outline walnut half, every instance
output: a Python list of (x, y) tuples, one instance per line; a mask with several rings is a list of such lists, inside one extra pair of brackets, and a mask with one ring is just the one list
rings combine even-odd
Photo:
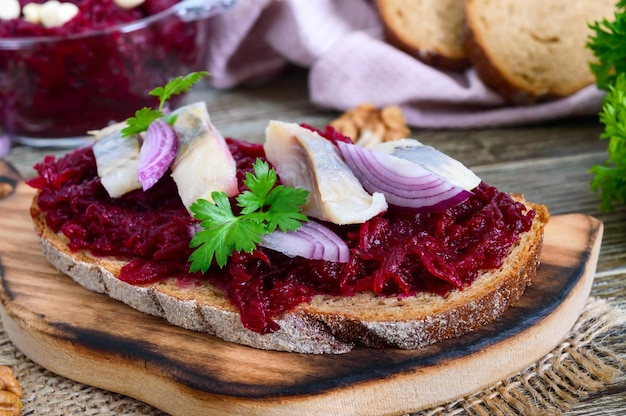
[(21, 387), (14, 374), (13, 370), (7, 366), (0, 366), (0, 416), (19, 416), (22, 409), (22, 404), (21, 399), (23, 396), (23, 392)]
[(349, 110), (336, 119), (329, 124), (344, 135), (348, 137), (356, 144), (366, 147), (370, 147), (378, 143), (405, 138), (410, 134), (410, 130), (407, 125), (402, 110), (397, 106), (388, 106), (379, 110), (372, 103), (365, 103)]

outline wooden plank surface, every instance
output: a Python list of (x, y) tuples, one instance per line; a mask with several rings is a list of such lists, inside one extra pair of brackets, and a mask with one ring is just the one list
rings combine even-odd
[(245, 415), (260, 413), (267, 415), (317, 414), (334, 415), (381, 415), (407, 412), (445, 402), (491, 384), (525, 367), (547, 353), (564, 338), (582, 310), (592, 285), (603, 229), (601, 222), (590, 216), (575, 214), (554, 217), (548, 225), (539, 275), (522, 299), (500, 319), (482, 330), (416, 351), (358, 349), (343, 355), (310, 355), (264, 351), (228, 343), (213, 337), (177, 328), (160, 319), (140, 313), (106, 296), (85, 290), (52, 268), (42, 256), (27, 211), (34, 191), (21, 184), (14, 195), (1, 201), (0, 229), (6, 230), (13, 238), (0, 240), (0, 256), (2, 260), (1, 313), (5, 329), (17, 347), (37, 363), (68, 378), (140, 399), (174, 415)]

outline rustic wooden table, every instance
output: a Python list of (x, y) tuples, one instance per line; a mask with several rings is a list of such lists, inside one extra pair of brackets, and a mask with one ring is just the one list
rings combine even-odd
[[(572, 119), (538, 125), (469, 130), (440, 130), (412, 129), (412, 136), (449, 154), (473, 169), (484, 181), (506, 191), (523, 193), (529, 199), (547, 205), (553, 215), (569, 213), (583, 213), (597, 217), (605, 224), (604, 236), (592, 296), (608, 300), (626, 309), (626, 207), (618, 206), (614, 212), (600, 212), (598, 196), (590, 191), (589, 184), (591, 177), (588, 171), (591, 166), (605, 161), (607, 142), (599, 139), (602, 127), (595, 117), (583, 119)], [(206, 100), (214, 123), (223, 135), (251, 141), (263, 140), (264, 129), (269, 119), (307, 123), (322, 128), (339, 113), (314, 107), (309, 103), (305, 70), (292, 69), (270, 84), (227, 91), (219, 91), (208, 88), (198, 88), (187, 97), (187, 101)], [(610, 388), (585, 400), (567, 414), (575, 415), (626, 414), (626, 381), (622, 380)], [(34, 175), (33, 164), (47, 154), (62, 154), (68, 149), (38, 149), (16, 146), (6, 158), (26, 178)], [(605, 341), (621, 354), (626, 354), (626, 332), (610, 333)]]

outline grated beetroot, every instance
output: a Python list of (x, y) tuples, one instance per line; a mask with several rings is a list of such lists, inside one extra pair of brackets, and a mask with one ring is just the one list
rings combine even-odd
[[(47, 138), (82, 136), (111, 122), (128, 118), (139, 108), (158, 106), (158, 99), (148, 95), (149, 91), (175, 77), (197, 70), (204, 65), (207, 49), (202, 43), (208, 29), (207, 19), (184, 22), (175, 12), (150, 24), (142, 25), (132, 30), (116, 31), (111, 29), (120, 24), (135, 22), (176, 5), (181, 0), (147, 0), (141, 6), (127, 10), (120, 8), (111, 0), (65, 0), (76, 4), (79, 9), (78, 15), (61, 27), (49, 28), (20, 19), (0, 20), (0, 124), (5, 132), (21, 136)], [(33, 2), (42, 3), (46, 0), (20, 0), (21, 6)], [(11, 43), (13, 38), (28, 38), (17, 46)], [(40, 37), (59, 37), (54, 41), (39, 42)], [(175, 97), (170, 103), (173, 107), (181, 98)]]
[[(0, 20), (0, 38), (55, 36), (64, 36), (81, 34), (106, 29), (116, 25), (132, 22), (161, 12), (178, 3), (181, 0), (147, 0), (139, 6), (129, 9), (118, 7), (113, 0), (62, 0), (74, 4), (80, 9), (77, 16), (62, 26), (49, 28), (37, 23), (32, 23), (20, 18), (14, 19)], [(36, 3), (43, 4), (49, 0), (18, 0), (22, 8), (29, 3)]]
[[(341, 227), (329, 224), (347, 243), (351, 251), (351, 260), (346, 264), (287, 257), (277, 252), (260, 248), (251, 253), (235, 253), (223, 270), (213, 266), (205, 275), (188, 273), (189, 227), (195, 223), (181, 203), (173, 180), (167, 174), (148, 192), (134, 191), (117, 199), (110, 199), (99, 182), (91, 149), (85, 147), (57, 160), (49, 156), (35, 166), (40, 176), (28, 181), (29, 185), (40, 190), (38, 201), (50, 228), (68, 236), (73, 251), (85, 249), (102, 256), (117, 256), (130, 261), (121, 271), (120, 279), (133, 284), (145, 284), (175, 276), (186, 286), (206, 278), (224, 291), (232, 303), (238, 307), (244, 325), (255, 332), (266, 333), (279, 329), (274, 318), (319, 294), (350, 296), (362, 291), (371, 291), (388, 296), (410, 296), (423, 291), (443, 295), (455, 288), (461, 290), (471, 284), (481, 269), (498, 268), (521, 232), (529, 230), (535, 213), (493, 187), (481, 183), (467, 202), (442, 212), (419, 214), (393, 208), (363, 224)], [(237, 162), (240, 189), (245, 171), (251, 171), (256, 157), (264, 158), (262, 145), (226, 139)]]

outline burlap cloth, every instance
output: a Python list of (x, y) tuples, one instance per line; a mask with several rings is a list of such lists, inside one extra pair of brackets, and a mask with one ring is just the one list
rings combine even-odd
[[(626, 362), (626, 347), (623, 335), (626, 323), (626, 310), (617, 305), (592, 297), (588, 301), (582, 314), (566, 339), (543, 358), (518, 374), (482, 391), (447, 405), (422, 411), (414, 415), (490, 415), (494, 414), (547, 415), (559, 415), (593, 393), (606, 389), (612, 383), (623, 382)], [(0, 364), (11, 366), (24, 391), (22, 415), (126, 415), (167, 416), (164, 412), (134, 399), (74, 382), (49, 371), (32, 362), (13, 345), (0, 325)]]

